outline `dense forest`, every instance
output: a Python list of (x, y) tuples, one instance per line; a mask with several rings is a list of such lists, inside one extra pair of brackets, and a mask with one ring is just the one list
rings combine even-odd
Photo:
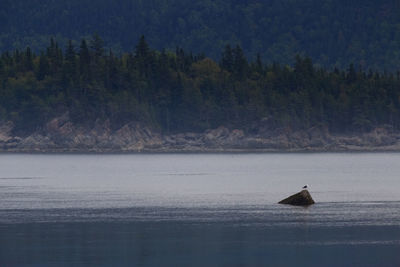
[(363, 132), (378, 126), (387, 125), (400, 130), (400, 78), (398, 74), (363, 71), (351, 64), (344, 70), (328, 70), (314, 65), (309, 57), (296, 56), (294, 65), (264, 64), (259, 54), (254, 61), (248, 62), (241, 47), (227, 45), (221, 52), (219, 63), (201, 54), (195, 55), (182, 49), (157, 51), (150, 48), (144, 37), (140, 38), (133, 52), (115, 55), (110, 48), (105, 50), (103, 40), (95, 33), (89, 40), (83, 39), (77, 48), (70, 40), (63, 49), (53, 38), (45, 51), (35, 54), (30, 48), (1, 53), (0, 58), (0, 120), (12, 120), (16, 125), (15, 130), (21, 134), (39, 130), (47, 121), (56, 116), (68, 112), (75, 123), (82, 125), (89, 125), (98, 119), (102, 120), (109, 119), (115, 128), (132, 121), (141, 122), (166, 133), (186, 131), (201, 131), (222, 125), (249, 130), (251, 125), (267, 117), (273, 128), (285, 127), (295, 130), (307, 129), (313, 126), (328, 127), (331, 132)]
[(174, 50), (176, 46), (195, 53), (205, 53), (214, 60), (220, 60), (220, 52), (227, 44), (240, 45), (248, 59), (255, 60), (255, 55), (259, 52), (265, 63), (279, 62), (283, 64), (294, 64), (295, 54), (307, 55), (313, 58), (315, 64), (332, 69), (336, 67), (344, 69), (351, 63), (362, 66), (366, 69), (396, 71), (400, 63), (400, 2), (396, 0), (334, 0), (222, 0), (208, 1), (166, 0), (70, 0), (66, 1), (48, 0), (1, 0), (0, 5), (0, 52), (8, 51), (16, 48), (23, 49), (29, 46), (36, 52), (44, 49), (52, 35), (63, 47), (69, 39), (78, 40), (90, 37), (95, 31), (104, 38), (106, 47), (112, 47), (115, 52), (129, 52), (140, 35), (145, 34), (150, 45), (159, 50), (165, 49)]

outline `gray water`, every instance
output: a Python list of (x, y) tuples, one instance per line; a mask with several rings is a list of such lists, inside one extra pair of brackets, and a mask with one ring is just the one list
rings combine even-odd
[[(246, 266), (290, 266), (296, 264), (307, 266), (400, 266), (400, 153), (327, 154), (156, 154), (134, 155), (0, 155), (0, 266)], [(278, 201), (300, 190), (304, 184), (310, 184), (310, 191), (317, 204), (307, 208), (278, 205)]]

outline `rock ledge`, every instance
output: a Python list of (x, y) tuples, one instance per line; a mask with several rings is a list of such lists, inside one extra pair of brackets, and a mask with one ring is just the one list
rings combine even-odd
[(302, 190), (302, 191), (287, 198), (279, 202), (279, 204), (285, 204), (299, 206), (308, 206), (316, 203), (314, 201), (311, 196), (311, 195), (308, 190)]

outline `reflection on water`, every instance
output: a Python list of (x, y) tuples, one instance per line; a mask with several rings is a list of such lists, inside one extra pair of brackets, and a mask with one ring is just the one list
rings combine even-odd
[(8, 209), (0, 210), (0, 223), (7, 224), (15, 224), (28, 222), (35, 223), (52, 223), (91, 222), (155, 222), (174, 221), (182, 223), (223, 223), (240, 226), (273, 227), (277, 226), (286, 227), (295, 227), (306, 224), (311, 227), (338, 227), (367, 225), (372, 226), (400, 226), (400, 202), (348, 203), (321, 203), (308, 207), (294, 207), (280, 204), (257, 206), (230, 206), (181, 208), (183, 207), (146, 207), (124, 208), (73, 208), (51, 209)]
[[(400, 266), (400, 178), (400, 154), (300, 154), (188, 155), (0, 155), (0, 266), (166, 266), (291, 266), (297, 264), (307, 266)], [(318, 204), (306, 208), (277, 205), (277, 201), (298, 190), (305, 183), (311, 184), (311, 193)]]
[(331, 224), (328, 217), (310, 215), (308, 211), (298, 209), (281, 214), (256, 215), (265, 211), (227, 210), (183, 210), (143, 208), (144, 209), (98, 210), (56, 210), (6, 211), (9, 215), (20, 219), (19, 223), (0, 223), (0, 256), (2, 264), (7, 266), (35, 264), (39, 266), (63, 265), (144, 266), (290, 266), (298, 264), (302, 266), (399, 266), (400, 228), (393, 223), (385, 224), (383, 219), (378, 226), (373, 222), (358, 222), (354, 218), (355, 225), (343, 218)]

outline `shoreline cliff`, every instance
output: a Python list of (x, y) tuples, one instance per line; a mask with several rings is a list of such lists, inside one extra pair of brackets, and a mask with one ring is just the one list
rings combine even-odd
[(33, 152), (54, 153), (82, 152), (87, 153), (127, 153), (148, 152), (161, 153), (198, 152), (376, 152), (383, 151), (400, 152), (400, 132), (396, 132), (387, 126), (376, 128), (366, 133), (338, 134), (332, 134), (324, 127), (313, 127), (307, 130), (295, 131), (288, 129), (274, 129), (268, 128), (267, 124), (262, 122), (249, 132), (242, 129), (232, 129), (222, 126), (199, 133), (190, 132), (173, 134), (163, 134), (139, 123), (129, 123), (117, 129), (111, 129), (109, 120), (95, 122), (91, 128), (73, 125), (67, 113), (48, 122), (44, 128), (23, 136), (13, 135), (13, 122), (0, 122), (0, 152), (24, 152), (29, 153)]

